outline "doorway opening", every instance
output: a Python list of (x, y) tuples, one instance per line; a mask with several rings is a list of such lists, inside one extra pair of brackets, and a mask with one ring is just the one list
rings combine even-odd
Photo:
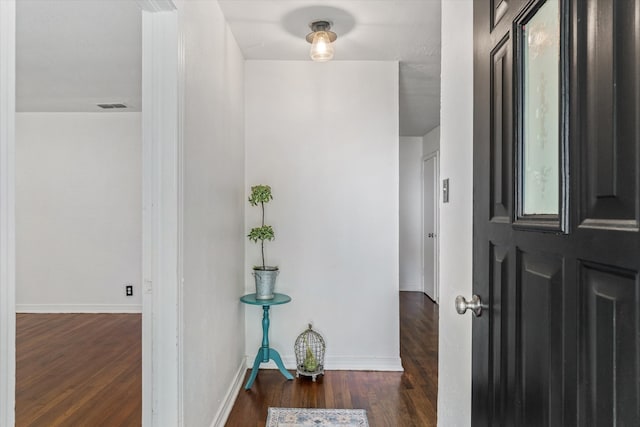
[(433, 300), (438, 303), (438, 270), (439, 186), (439, 126), (422, 137), (400, 137), (399, 160), (399, 290), (425, 293)]
[(428, 408), (425, 425), (434, 424), (436, 420), (438, 385), (438, 337), (439, 331), (438, 280), (439, 158), (439, 126), (422, 137), (401, 137), (399, 154), (400, 190), (400, 281), (400, 353), (406, 377), (422, 376), (419, 387), (425, 398), (420, 404)]
[(438, 304), (439, 300), (439, 276), (438, 272), (439, 248), (438, 240), (439, 234), (439, 151), (425, 155), (422, 162), (422, 193), (423, 197), (422, 216), (422, 235), (423, 239), (422, 252), (423, 256), (422, 263), (422, 291), (431, 299)]
[[(181, 371), (176, 361), (181, 349), (180, 325), (181, 301), (176, 271), (181, 274), (180, 244), (182, 229), (177, 219), (180, 214), (181, 187), (180, 170), (180, 153), (179, 95), (181, 91), (180, 79), (183, 74), (179, 59), (178, 21), (175, 6), (171, 0), (137, 0), (142, 16), (142, 102), (145, 116), (142, 122), (142, 219), (142, 360), (142, 425), (150, 425), (159, 419), (177, 425), (181, 407)], [(15, 95), (16, 0), (7, 0), (0, 3), (0, 133), (0, 185), (3, 194), (0, 204), (0, 424), (10, 426), (15, 424), (14, 404), (15, 400), (15, 261)]]
[[(63, 422), (97, 423), (106, 418), (134, 424), (142, 419), (141, 325), (142, 305), (141, 281), (142, 273), (142, 18), (140, 9), (134, 2), (45, 2), (21, 1), (16, 3), (16, 130), (15, 134), (16, 260), (16, 421), (17, 425)], [(100, 27), (118, 28), (115, 32), (95, 31)]]

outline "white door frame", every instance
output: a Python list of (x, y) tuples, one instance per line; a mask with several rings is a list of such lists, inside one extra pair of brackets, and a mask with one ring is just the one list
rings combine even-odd
[(0, 0), (0, 426), (7, 427), (13, 426), (15, 422), (15, 278), (15, 100), (15, 19), (16, 7), (15, 0)]
[[(178, 29), (178, 13), (172, 0), (136, 0), (142, 9), (143, 29), (143, 131), (143, 314), (142, 343), (143, 397), (142, 426), (182, 426), (182, 369), (181, 365), (182, 305), (181, 279), (182, 275), (182, 162), (182, 82), (183, 74), (182, 49)], [(16, 0), (0, 0), (0, 427), (10, 427), (15, 425), (15, 43)]]
[(422, 211), (422, 249), (422, 288), (424, 293), (425, 250), (424, 239), (426, 231), (424, 225), (425, 212), (424, 211), (424, 202), (425, 188), (424, 190), (425, 173), (424, 162), (433, 158), (435, 170), (434, 189), (434, 206), (435, 238), (434, 249), (435, 253), (434, 260), (434, 301), (439, 304), (439, 257), (440, 227), (440, 198), (439, 181), (440, 177), (439, 150), (437, 150), (424, 156), (423, 155), (421, 168), (422, 172), (421, 195), (422, 203), (421, 207)]
[(142, 9), (142, 79), (143, 177), (143, 261), (142, 270), (143, 290), (142, 341), (143, 391), (143, 426), (182, 426), (182, 368), (181, 364), (182, 332), (182, 175), (182, 79), (184, 72), (181, 41), (178, 31), (178, 13), (172, 0), (136, 0)]

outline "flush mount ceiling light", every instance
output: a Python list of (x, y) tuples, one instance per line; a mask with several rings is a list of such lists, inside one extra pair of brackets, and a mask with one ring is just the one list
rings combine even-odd
[(334, 55), (334, 50), (333, 43), (337, 38), (336, 33), (330, 31), (331, 26), (331, 22), (322, 20), (310, 22), (309, 27), (313, 31), (306, 36), (306, 40), (311, 43), (310, 56), (314, 62), (325, 62), (331, 60)]

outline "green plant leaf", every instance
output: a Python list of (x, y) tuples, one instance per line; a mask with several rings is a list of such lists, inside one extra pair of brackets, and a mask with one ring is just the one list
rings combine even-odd
[(257, 185), (251, 187), (251, 194), (248, 200), (251, 205), (255, 206), (261, 203), (267, 203), (273, 199), (271, 191), (271, 187), (267, 185)]
[(271, 187), (267, 185), (257, 185), (251, 187), (251, 194), (248, 200), (251, 205), (255, 206), (259, 205), (261, 209), (261, 227), (252, 228), (248, 235), (249, 239), (257, 243), (259, 240), (261, 243), (261, 250), (262, 264), (263, 268), (266, 267), (264, 252), (264, 240), (274, 240), (274, 232), (271, 226), (265, 225), (265, 211), (264, 204), (273, 199), (271, 192)]
[(271, 241), (275, 239), (273, 227), (269, 225), (264, 225), (266, 226), (252, 228), (247, 236), (250, 240), (255, 242), (267, 240)]

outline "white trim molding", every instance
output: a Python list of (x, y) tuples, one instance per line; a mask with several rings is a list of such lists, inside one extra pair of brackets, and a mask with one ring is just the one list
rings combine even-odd
[(180, 25), (178, 25), (177, 35), (178, 39), (177, 80), (177, 111), (178, 115), (177, 120), (177, 133), (178, 157), (177, 161), (178, 175), (177, 213), (178, 219), (178, 230), (177, 267), (177, 274), (179, 279), (178, 286), (178, 298), (177, 302), (178, 306), (177, 318), (178, 326), (178, 387), (178, 412), (179, 426), (184, 426), (184, 356), (183, 352), (184, 348), (184, 230), (184, 152), (184, 122), (185, 70), (186, 64), (185, 39), (184, 34)]
[(325, 361), (325, 370), (341, 370), (364, 371), (385, 371), (402, 372), (404, 371), (400, 357), (339, 357), (327, 357)]
[[(400, 372), (404, 371), (400, 357), (368, 357), (346, 356), (330, 356), (325, 359), (324, 365), (326, 370), (378, 371), (385, 371)], [(291, 355), (282, 356), (282, 360), (286, 369), (291, 370), (296, 370), (297, 365), (295, 356)], [(260, 366), (261, 369), (278, 369), (273, 360)], [(255, 356), (247, 356), (245, 367), (251, 370)]]
[(41, 313), (97, 313), (116, 314), (120, 313), (124, 314), (129, 313), (134, 314), (138, 314), (142, 313), (142, 305), (134, 304), (53, 304), (17, 304), (15, 309), (17, 313), (32, 313), (36, 314)]
[(181, 410), (182, 384), (180, 364), (181, 340), (181, 299), (180, 277), (182, 264), (180, 246), (182, 232), (180, 203), (182, 196), (180, 173), (181, 134), (179, 105), (179, 59), (178, 14), (175, 9), (156, 11), (142, 11), (143, 49), (142, 70), (143, 182), (143, 350), (143, 426), (182, 426)]
[(16, 0), (0, 0), (0, 7), (0, 425), (7, 427), (13, 426), (15, 422), (15, 269), (15, 104), (15, 56), (16, 34)]
[(212, 422), (210, 427), (224, 427), (243, 384), (246, 371), (246, 360), (243, 359), (234, 376), (234, 378), (223, 400), (221, 405)]
[(135, 0), (141, 10), (149, 12), (153, 12), (172, 11), (176, 9), (176, 8), (172, 0)]

